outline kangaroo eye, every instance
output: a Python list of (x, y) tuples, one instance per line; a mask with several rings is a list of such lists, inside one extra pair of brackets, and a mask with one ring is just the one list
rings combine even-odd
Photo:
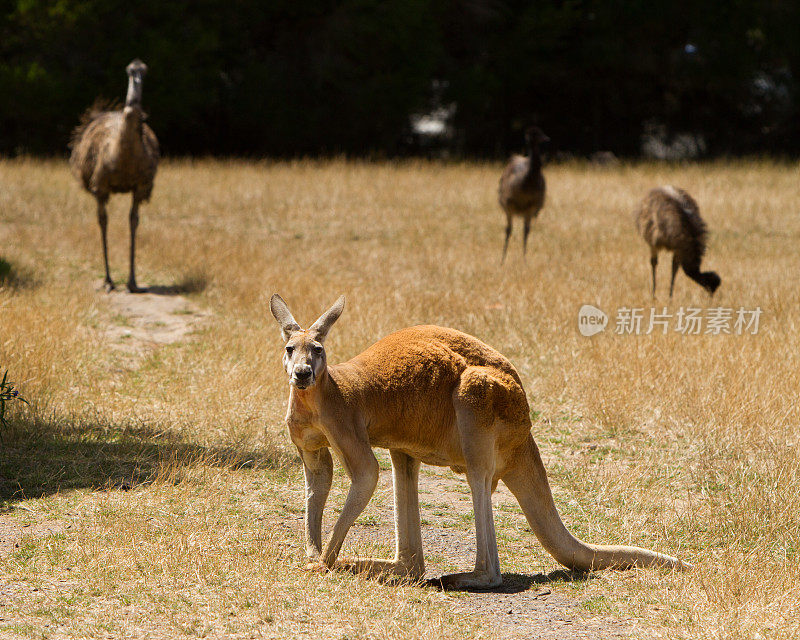
[(292, 346), (287, 346), (285, 347), (287, 355), (291, 355), (293, 353), (294, 347)]
[(322, 354), (324, 348), (320, 345), (313, 345), (312, 348), (312, 352), (313, 350), (314, 354), (318, 355)]

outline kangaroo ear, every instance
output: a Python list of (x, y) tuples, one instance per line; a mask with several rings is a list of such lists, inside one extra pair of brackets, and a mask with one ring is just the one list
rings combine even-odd
[(270, 300), (270, 309), (273, 315), (280, 325), (284, 340), (288, 342), (291, 332), (300, 331), (301, 328), (292, 315), (285, 301), (277, 294), (273, 294)]
[(331, 327), (344, 310), (345, 300), (344, 294), (338, 298), (338, 299), (328, 310), (319, 317), (309, 329), (309, 331), (319, 343), (324, 341)]

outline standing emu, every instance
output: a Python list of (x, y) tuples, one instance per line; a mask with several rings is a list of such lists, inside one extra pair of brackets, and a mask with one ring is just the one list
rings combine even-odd
[(132, 293), (145, 291), (137, 286), (135, 275), (135, 236), (138, 223), (138, 208), (140, 203), (148, 201), (152, 192), (159, 156), (159, 143), (152, 129), (144, 123), (146, 116), (141, 107), (142, 83), (148, 67), (140, 60), (135, 59), (125, 68), (129, 80), (125, 106), (122, 110), (109, 110), (96, 103), (84, 115), (79, 126), (74, 130), (70, 144), (72, 150), (70, 163), (73, 174), (96, 199), (105, 268), (105, 287), (107, 291), (115, 289), (109, 271), (107, 241), (107, 215), (106, 206), (111, 193), (132, 192), (132, 204), (129, 215), (130, 227), (130, 267), (127, 288)]
[(498, 193), (499, 202), (507, 217), (506, 235), (501, 263), (504, 262), (512, 229), (512, 221), (514, 214), (524, 218), (523, 257), (526, 252), (531, 220), (537, 217), (545, 201), (545, 181), (541, 171), (541, 161), (539, 145), (550, 140), (537, 126), (526, 128), (525, 135), (527, 156), (513, 155), (501, 176)]
[(664, 186), (653, 189), (649, 192), (635, 213), (635, 221), (638, 230), (651, 249), (652, 293), (655, 298), (656, 286), (656, 270), (658, 253), (661, 249), (673, 252), (670, 298), (672, 298), (675, 278), (678, 267), (682, 267), (687, 276), (702, 286), (712, 296), (722, 281), (716, 272), (700, 272), (700, 264), (706, 249), (707, 231), (706, 225), (700, 216), (697, 203), (686, 191), (672, 186)]

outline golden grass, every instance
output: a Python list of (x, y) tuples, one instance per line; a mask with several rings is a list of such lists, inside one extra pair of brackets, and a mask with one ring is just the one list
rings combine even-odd
[[(552, 586), (587, 603), (587, 610), (633, 619), (650, 636), (701, 638), (792, 638), (800, 632), (800, 468), (797, 409), (800, 386), (797, 165), (765, 162), (625, 166), (606, 170), (573, 163), (547, 167), (548, 201), (532, 233), (527, 262), (522, 262), (520, 227), (515, 230), (505, 268), (499, 265), (504, 220), (495, 201), (499, 164), (169, 161), (161, 164), (152, 203), (142, 208), (138, 257), (141, 283), (187, 286), (194, 301), (214, 314), (189, 342), (160, 348), (131, 363), (110, 347), (102, 329), (113, 317), (105, 295), (96, 291), (103, 270), (93, 200), (76, 185), (63, 161), (0, 161), (0, 256), (11, 268), (0, 284), (0, 368), (7, 367), (34, 408), (10, 413), (14, 429), (5, 435), (0, 488), (14, 521), (53, 519), (71, 524), (61, 534), (29, 539), (0, 562), (0, 583), (16, 585), (0, 605), (0, 632), (48, 637), (102, 635), (231, 635), (365, 637), (476, 637), (493, 634), (491, 624), (458, 614), (446, 596), (413, 586), (391, 586), (347, 576), (307, 576), (297, 529), (302, 506), (301, 476), (282, 423), (286, 394), (278, 332), (265, 303), (273, 291), (282, 293), (301, 322), (310, 322), (342, 292), (348, 307), (327, 341), (331, 361), (347, 359), (389, 332), (421, 321), (456, 327), (478, 336), (508, 356), (520, 371), (535, 413), (534, 432), (548, 465), (559, 506), (572, 531), (594, 542), (636, 542), (688, 558), (697, 570), (681, 577), (646, 571), (602, 574), (599, 579)], [(630, 213), (648, 188), (665, 182), (684, 187), (697, 199), (712, 234), (705, 265), (724, 280), (712, 305), (764, 310), (756, 336), (613, 335), (614, 316), (620, 306), (650, 308), (648, 251), (633, 229)], [(503, 569), (529, 573), (556, 568), (530, 535), (517, 530), (501, 541)], [(110, 244), (113, 277), (126, 281), (127, 195), (111, 203)], [(674, 302), (667, 302), (669, 258), (660, 264), (657, 307), (710, 306), (702, 290), (679, 273)], [(610, 313), (610, 328), (589, 340), (577, 332), (577, 310), (586, 302)], [(130, 492), (96, 490), (122, 478), (135, 480)], [(522, 529), (520, 517), (503, 512), (497, 519)]]

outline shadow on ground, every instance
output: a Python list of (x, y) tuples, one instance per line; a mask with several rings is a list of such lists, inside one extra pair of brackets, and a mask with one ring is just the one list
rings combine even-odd
[(47, 419), (35, 418), (10, 420), (0, 436), (0, 513), (12, 509), (15, 503), (25, 499), (38, 498), (64, 491), (83, 488), (102, 489), (115, 488), (125, 490), (160, 479), (169, 481), (180, 479), (180, 469), (200, 464), (228, 468), (280, 468), (290, 463), (286, 455), (276, 450), (248, 450), (242, 447), (224, 447), (210, 448), (182, 441), (173, 436), (164, 435), (144, 426), (118, 426), (103, 424), (102, 420), (73, 419), (54, 416)]
[[(446, 589), (450, 591), (483, 592), (512, 594), (524, 592), (537, 585), (546, 585), (551, 583), (582, 582), (593, 579), (595, 574), (564, 569), (559, 569), (546, 574), (541, 573), (532, 575), (513, 573), (502, 573), (503, 582), (499, 587), (488, 589)], [(434, 578), (427, 581), (427, 585), (444, 591), (439, 578)]]
[(12, 289), (24, 289), (36, 287), (39, 284), (33, 274), (26, 269), (16, 267), (10, 262), (5, 259), (0, 257), (0, 287), (8, 287)]
[[(546, 585), (554, 583), (583, 582), (597, 578), (595, 573), (575, 571), (565, 569), (559, 569), (546, 574), (541, 573), (535, 574), (502, 573), (503, 583), (498, 587), (488, 589), (468, 588), (460, 589), (444, 588), (441, 581), (441, 577), (427, 579), (418, 582), (410, 579), (387, 574), (378, 574), (370, 577), (380, 582), (390, 584), (413, 583), (443, 591), (457, 591), (481, 593), (514, 594), (525, 592), (538, 585)], [(349, 566), (340, 566), (335, 570), (357, 574), (360, 572)]]
[(156, 295), (173, 296), (198, 293), (202, 292), (208, 286), (208, 281), (205, 275), (193, 275), (186, 277), (179, 282), (171, 285), (152, 285), (145, 288), (143, 292)]

